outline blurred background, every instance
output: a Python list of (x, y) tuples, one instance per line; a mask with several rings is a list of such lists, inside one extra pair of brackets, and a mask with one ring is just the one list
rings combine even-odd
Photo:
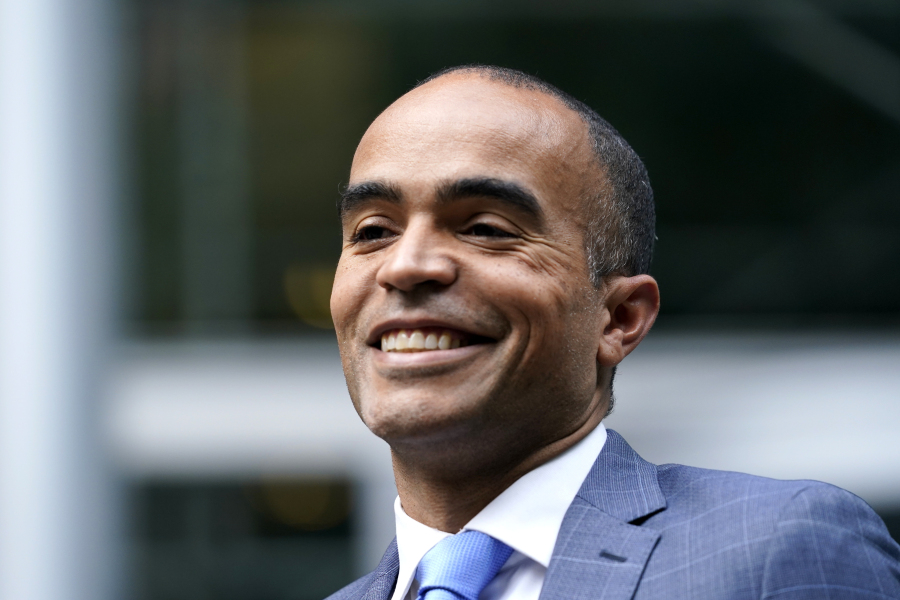
[(361, 425), (347, 397), (327, 305), (341, 242), (335, 204), (357, 142), (369, 122), (394, 99), (436, 69), (463, 63), (492, 63), (532, 72), (590, 104), (614, 125), (646, 161), (656, 193), (659, 239), (652, 273), (660, 282), (664, 307), (653, 333), (618, 370), (615, 413), (607, 420), (646, 458), (783, 478), (817, 478), (846, 488), (868, 500), (900, 538), (900, 1), (572, 0), (550, 3), (528, 1), (284, 0), (33, 0), (0, 0), (0, 597), (18, 600), (84, 597), (153, 600), (320, 599), (375, 566), (392, 535), (394, 490), (387, 448)]

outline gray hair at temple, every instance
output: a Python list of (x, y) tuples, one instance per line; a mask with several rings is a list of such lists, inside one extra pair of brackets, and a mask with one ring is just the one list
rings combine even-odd
[(599, 287), (606, 276), (613, 274), (631, 276), (649, 272), (655, 240), (655, 209), (652, 190), (646, 168), (637, 154), (617, 131), (595, 111), (581, 101), (537, 77), (518, 70), (490, 65), (471, 64), (452, 67), (437, 72), (415, 85), (417, 87), (450, 73), (473, 73), (514, 87), (539, 91), (555, 97), (577, 113), (585, 123), (598, 161), (609, 185), (609, 192), (605, 189), (597, 190), (584, 200), (588, 212), (588, 229), (585, 236), (586, 250), (592, 283)]

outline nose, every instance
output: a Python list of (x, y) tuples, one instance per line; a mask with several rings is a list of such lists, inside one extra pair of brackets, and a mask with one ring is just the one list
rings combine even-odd
[(457, 279), (457, 263), (452, 257), (440, 233), (428, 225), (411, 223), (395, 242), (387, 249), (384, 261), (377, 271), (376, 280), (379, 285), (388, 290), (394, 289), (405, 292), (411, 292), (423, 284), (436, 284), (440, 286), (448, 286)]

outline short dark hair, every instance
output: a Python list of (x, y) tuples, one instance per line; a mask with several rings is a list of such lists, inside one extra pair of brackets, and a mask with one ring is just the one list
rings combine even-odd
[(556, 98), (579, 115), (588, 127), (588, 135), (609, 187), (597, 190), (584, 200), (588, 216), (588, 229), (585, 235), (586, 251), (592, 283), (599, 287), (606, 276), (613, 274), (631, 276), (649, 272), (655, 240), (655, 209), (652, 190), (646, 168), (637, 154), (617, 131), (595, 111), (583, 102), (536, 76), (514, 69), (489, 65), (469, 64), (446, 68), (435, 73), (416, 84), (416, 88), (443, 76), (453, 73), (472, 73), (518, 88), (540, 91)]

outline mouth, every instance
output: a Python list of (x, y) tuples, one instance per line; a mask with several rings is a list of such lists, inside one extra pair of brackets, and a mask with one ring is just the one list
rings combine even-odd
[(388, 353), (420, 353), (455, 349), (468, 346), (493, 342), (491, 338), (475, 335), (459, 330), (441, 327), (421, 327), (419, 328), (396, 328), (387, 330), (381, 333), (380, 341), (370, 345)]

